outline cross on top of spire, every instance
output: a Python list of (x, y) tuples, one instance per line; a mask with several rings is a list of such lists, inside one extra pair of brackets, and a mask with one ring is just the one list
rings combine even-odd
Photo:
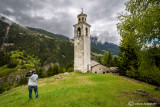
[(82, 9), (81, 7), (82, 11), (81, 13), (83, 14), (83, 7)]

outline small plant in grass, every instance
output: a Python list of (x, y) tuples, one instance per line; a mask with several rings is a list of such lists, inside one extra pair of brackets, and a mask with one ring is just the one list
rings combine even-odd
[(108, 71), (107, 69), (106, 73), (110, 73), (109, 69)]

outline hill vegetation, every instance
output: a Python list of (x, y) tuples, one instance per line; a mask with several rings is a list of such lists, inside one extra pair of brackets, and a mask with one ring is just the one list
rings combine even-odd
[(45, 30), (37, 28), (27, 27), (29, 30), (35, 31), (48, 36), (53, 38), (57, 38), (63, 40), (69, 40), (69, 38), (65, 36), (56, 34), (54, 34)]
[[(113, 107), (128, 107), (128, 103), (131, 102), (136, 103), (140, 103), (147, 102), (154, 99), (158, 101), (159, 98), (160, 100), (160, 92), (154, 90), (155, 86), (153, 86), (146, 84), (133, 81), (132, 80), (123, 78), (116, 75), (110, 74), (95, 74), (87, 73), (89, 74), (74, 73), (69, 74), (71, 75), (65, 76), (62, 74), (57, 75), (52, 77), (41, 79), (38, 80), (38, 86), (39, 98), (34, 100), (35, 96), (33, 93), (33, 100), (29, 100), (28, 93), (28, 89), (27, 85), (22, 86), (3, 93), (3, 94), (0, 95), (0, 99), (1, 107), (10, 107), (8, 106), (17, 107), (22, 107), (20, 106), (27, 107), (33, 106), (36, 107), (53, 106), (64, 107), (62, 106), (69, 107), (73, 106), (80, 107), (93, 106), (100, 107), (104, 106)], [(145, 90), (148, 94), (149, 95), (143, 96), (135, 91), (138, 89), (142, 89)], [(56, 77), (60, 77), (59, 76), (63, 78), (61, 79), (56, 79)]]

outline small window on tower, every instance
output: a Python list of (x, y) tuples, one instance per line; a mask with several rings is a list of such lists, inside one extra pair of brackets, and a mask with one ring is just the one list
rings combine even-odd
[(84, 21), (84, 17), (82, 17), (82, 21)]
[(77, 36), (79, 37), (81, 34), (81, 29), (79, 27), (77, 30)]
[(86, 37), (88, 34), (88, 29), (86, 27), (85, 32)]
[(79, 20), (80, 22), (80, 17)]

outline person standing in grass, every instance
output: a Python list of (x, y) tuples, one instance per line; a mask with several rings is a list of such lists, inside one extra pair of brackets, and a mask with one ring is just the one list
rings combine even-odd
[(30, 71), (26, 74), (26, 78), (27, 76), (29, 78), (28, 83), (29, 97), (31, 100), (32, 98), (32, 90), (33, 88), (36, 96), (37, 99), (38, 97), (38, 90), (37, 85), (38, 75), (36, 73), (36, 69), (34, 69)]

